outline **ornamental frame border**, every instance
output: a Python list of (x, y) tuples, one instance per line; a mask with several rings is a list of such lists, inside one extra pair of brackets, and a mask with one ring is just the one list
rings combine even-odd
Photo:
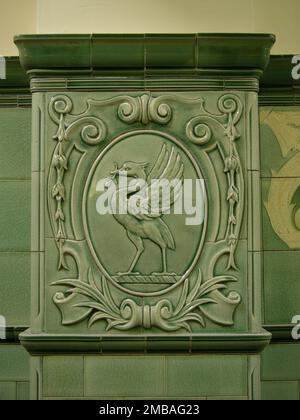
[[(234, 314), (242, 298), (236, 291), (229, 291), (227, 296), (224, 292), (230, 283), (238, 280), (233, 275), (214, 276), (214, 269), (219, 259), (224, 255), (228, 255), (227, 271), (238, 270), (235, 256), (244, 214), (245, 190), (243, 171), (236, 143), (240, 136), (237, 127), (243, 112), (243, 104), (238, 95), (231, 93), (222, 93), (217, 104), (220, 114), (212, 114), (205, 109), (205, 100), (201, 97), (197, 99), (188, 99), (178, 94), (164, 94), (153, 98), (149, 93), (135, 97), (128, 95), (121, 95), (104, 100), (88, 100), (86, 111), (78, 115), (72, 114), (73, 104), (69, 96), (65, 94), (52, 96), (48, 110), (51, 120), (58, 126), (53, 138), (56, 143), (48, 178), (48, 211), (58, 251), (58, 273), (68, 269), (66, 254), (73, 258), (78, 268), (78, 279), (56, 279), (51, 286), (70, 287), (62, 292), (55, 293), (53, 300), (62, 313), (62, 325), (73, 325), (88, 318), (90, 326), (103, 319), (107, 325), (106, 331), (112, 330), (127, 331), (137, 327), (148, 329), (155, 327), (167, 332), (186, 331), (193, 332), (194, 322), (205, 328), (207, 319), (218, 325), (225, 326), (234, 326)], [(173, 117), (172, 103), (182, 102), (187, 106), (196, 104), (199, 108), (199, 115), (186, 121), (185, 128), (187, 139), (203, 151), (203, 156), (210, 160), (209, 152), (217, 148), (222, 158), (228, 185), (227, 197), (228, 217), (226, 236), (215, 243), (216, 249), (203, 280), (203, 272), (199, 269), (183, 282), (179, 299), (175, 306), (166, 297), (149, 305), (140, 305), (133, 299), (125, 298), (120, 305), (115, 302), (113, 294), (105, 276), (96, 276), (91, 266), (81, 267), (79, 255), (83, 252), (74, 241), (68, 237), (65, 227), (68, 202), (68, 193), (64, 182), (73, 150), (77, 149), (84, 157), (90, 148), (94, 149), (107, 140), (108, 128), (104, 120), (93, 116), (93, 109), (108, 106), (116, 107), (115, 111), (118, 119), (126, 125), (138, 124), (145, 127), (151, 122), (160, 126), (167, 126)], [(222, 306), (222, 317), (210, 313), (208, 307), (216, 304)]]

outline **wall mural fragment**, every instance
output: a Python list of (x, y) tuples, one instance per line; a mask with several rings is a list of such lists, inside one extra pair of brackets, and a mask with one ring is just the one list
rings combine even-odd
[(261, 123), (269, 126), (274, 133), (280, 146), (282, 156), (285, 162), (278, 171), (272, 170), (271, 174), (272, 178), (267, 200), (264, 204), (268, 214), (273, 228), (277, 235), (292, 249), (300, 249), (300, 209), (296, 209), (296, 204), (292, 202), (300, 186), (300, 131), (299, 112), (282, 112), (278, 110), (269, 109), (261, 111)]
[[(193, 331), (206, 327), (207, 321), (223, 326), (234, 326), (234, 315), (242, 299), (239, 293), (230, 289), (230, 284), (240, 281), (240, 268), (235, 256), (238, 247), (244, 211), (244, 182), (242, 166), (236, 142), (242, 139), (238, 128), (243, 112), (243, 102), (236, 94), (221, 94), (216, 104), (219, 113), (209, 112), (206, 108), (204, 98), (191, 99), (179, 94), (153, 96), (146, 94), (138, 96), (121, 95), (102, 100), (88, 99), (86, 111), (75, 115), (72, 95), (59, 95), (52, 97), (49, 103), (49, 116), (57, 127), (54, 137), (56, 143), (48, 176), (48, 214), (58, 250), (57, 278), (53, 279), (52, 287), (59, 288), (52, 299), (61, 312), (63, 325), (73, 325), (88, 319), (89, 327), (104, 321), (107, 330), (127, 331), (137, 327), (147, 330), (154, 327), (166, 332)], [(227, 179), (227, 202), (217, 201), (226, 208), (227, 228), (223, 238), (207, 242), (207, 228), (221, 222), (213, 217), (221, 211), (217, 204), (213, 210), (206, 191), (222, 178)], [(185, 180), (189, 180), (190, 192), (201, 205), (195, 223), (190, 212), (186, 211), (187, 197), (179, 187), (185, 186)], [(217, 149), (224, 172), (210, 171), (202, 168), (212, 168), (210, 152)], [(66, 278), (69, 257), (75, 262), (79, 275), (75, 278)], [(161, 181), (170, 183), (169, 200), (165, 200), (160, 189)], [(180, 116), (185, 131), (179, 134), (171, 126)], [(216, 268), (223, 257), (228, 260), (222, 275), (216, 273)], [(113, 212), (113, 203), (126, 207), (126, 213)], [(194, 113), (181, 112), (183, 103), (185, 109), (190, 106)], [(81, 156), (76, 165), (71, 163), (76, 153)], [(131, 181), (124, 196), (124, 179)], [(184, 210), (177, 212), (180, 200)], [(213, 193), (217, 198), (218, 190), (214, 187)]]

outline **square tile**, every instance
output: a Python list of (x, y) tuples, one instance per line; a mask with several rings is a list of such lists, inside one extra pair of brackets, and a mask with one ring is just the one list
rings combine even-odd
[(97, 357), (89, 356), (85, 357), (85, 396), (91, 397), (95, 396), (108, 397), (164, 397), (164, 357), (131, 355), (133, 356), (101, 356)]
[(84, 384), (83, 369), (83, 356), (48, 356), (43, 358), (43, 396), (48, 397), (82, 397), (83, 395)]
[(12, 401), (17, 399), (16, 384), (15, 382), (0, 382), (0, 401)]
[(283, 252), (277, 251), (275, 252), (269, 251), (264, 253), (264, 276), (263, 285), (264, 295), (265, 317), (264, 324), (290, 324), (294, 316), (300, 314), (300, 280), (299, 276), (300, 270), (300, 251), (296, 252)]
[(167, 357), (167, 396), (196, 397), (212, 397), (216, 396), (221, 397), (240, 396), (244, 396), (248, 394), (247, 383), (247, 358), (243, 356), (232, 356), (199, 355), (195, 356), (182, 356)]
[(0, 154), (1, 158), (0, 173), (0, 179), (30, 179), (31, 173), (31, 109), (14, 108), (10, 109), (2, 108), (4, 109), (0, 109)]
[(262, 355), (262, 373), (261, 377), (263, 381), (300, 381), (300, 364), (299, 360), (300, 348), (300, 343), (296, 343), (294, 344), (274, 344), (266, 348)]
[(31, 186), (30, 181), (0, 181), (0, 195), (1, 199), (0, 214), (0, 252), (16, 252), (30, 251), (30, 214)]
[(6, 319), (7, 326), (29, 326), (30, 320), (30, 257), (30, 253), (0, 253), (0, 286), (1, 290), (0, 297), (0, 312)]
[(269, 401), (299, 401), (300, 397), (300, 388), (298, 382), (290, 382), (280, 381), (274, 382), (262, 382), (262, 400)]
[(29, 363), (30, 357), (26, 350), (22, 346), (18, 345), (0, 345), (0, 382), (5, 381), (13, 382), (18, 381), (29, 381)]
[(263, 219), (263, 246), (265, 250), (300, 250), (300, 235), (298, 227), (299, 222), (300, 194), (300, 177), (298, 178), (274, 178), (262, 180), (262, 197)]

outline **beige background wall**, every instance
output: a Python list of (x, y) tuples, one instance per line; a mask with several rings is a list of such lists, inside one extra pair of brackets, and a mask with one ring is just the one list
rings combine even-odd
[(278, 40), (272, 53), (300, 53), (300, 0), (295, 0), (0, 0), (0, 54), (8, 55), (16, 53), (12, 40), (14, 33), (28, 33), (32, 32), (49, 33), (132, 32), (269, 32), (276, 33)]
[(29, 33), (36, 32), (37, 14), (37, 0), (0, 0), (0, 55), (4, 55), (9, 56), (18, 54), (12, 40), (16, 33)]

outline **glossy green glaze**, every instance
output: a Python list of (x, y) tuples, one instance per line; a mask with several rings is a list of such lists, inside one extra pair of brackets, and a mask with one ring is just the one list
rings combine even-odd
[[(282, 343), (291, 339), (291, 318), (298, 310), (298, 261), (296, 228), (298, 203), (297, 191), (292, 197), (293, 213), (282, 192), (276, 202), (276, 192), (297, 188), (297, 118), (297, 83), (291, 83), (288, 71), (290, 58), (273, 58), (262, 83), (261, 102), (268, 107), (261, 109), (261, 140), (258, 142), (258, 77), (267, 63), (272, 37), (245, 35), (205, 35), (152, 35), (34, 36), (18, 38), (23, 60), (31, 74), (34, 95), (32, 176), (28, 171), (28, 140), (30, 111), (18, 109), (31, 103), (22, 93), (22, 82), (18, 85), (19, 93), (11, 90), (13, 81), (0, 96), (2, 111), (1, 173), (2, 195), (11, 206), (1, 210), (2, 235), (0, 261), (6, 297), (0, 304), (9, 319), (8, 342), (16, 342), (16, 335), (28, 321), (29, 274), (28, 218), (31, 176), (32, 180), (32, 310), (31, 329), (22, 335), (22, 343), (35, 356), (31, 356), (31, 398), (36, 399), (112, 399), (116, 398), (219, 399), (299, 399), (298, 345)], [(154, 164), (164, 143), (179, 154), (188, 175), (200, 172), (206, 184), (207, 202), (207, 227), (192, 229), (189, 238), (186, 229), (169, 216), (163, 218), (175, 239), (176, 250), (168, 250), (168, 268), (176, 274), (164, 284), (133, 284), (131, 280), (149, 280), (151, 272), (161, 269), (162, 261), (158, 245), (147, 243), (136, 268), (143, 276), (129, 275), (130, 284), (116, 284), (119, 270), (126, 271), (135, 255), (134, 245), (126, 235), (126, 227), (110, 217), (98, 227), (98, 215), (95, 211), (97, 178), (112, 171), (116, 160), (119, 167), (127, 160)], [(154, 306), (165, 298), (175, 310), (182, 297), (183, 283), (173, 289), (171, 281), (177, 282), (181, 267), (188, 266), (198, 249), (204, 284), (208, 265), (225, 239), (228, 226), (228, 177), (235, 182), (245, 206), (241, 220), (235, 254), (238, 270), (227, 270), (230, 252), (220, 256), (213, 275), (224, 278), (224, 273), (238, 279), (221, 293), (236, 292), (241, 298), (231, 314), (222, 299), (209, 310), (203, 305), (200, 313), (206, 321), (205, 328), (198, 322), (188, 321), (191, 330), (167, 331)], [(99, 284), (98, 274), (106, 270), (112, 278), (102, 290), (107, 303), (111, 297), (119, 310), (125, 298), (131, 301), (125, 312), (125, 331), (112, 328), (107, 332), (108, 314), (89, 328), (87, 320), (94, 314), (83, 308), (68, 306), (66, 290), (70, 285), (50, 285), (58, 280), (88, 279)], [(29, 390), (28, 358), (19, 345), (0, 345), (0, 399), (27, 399)], [(224, 151), (226, 156), (230, 130), (225, 134), (225, 126), (233, 128), (219, 101), (225, 94), (241, 105), (241, 118), (233, 125), (242, 136), (235, 140), (243, 177), (224, 172)], [(66, 192), (61, 221), (66, 233), (62, 238), (62, 255), (57, 235), (56, 202), (62, 192), (52, 188), (62, 176)], [(278, 343), (267, 348), (262, 357), (262, 395), (260, 391), (259, 356), (252, 355), (267, 346), (270, 336), (261, 329), (264, 321)], [(203, 121), (211, 123), (214, 137), (202, 145), (203, 128), (192, 125)], [(64, 147), (57, 153), (68, 157), (68, 167), (61, 170), (53, 153), (61, 141)], [(281, 204), (281, 225), (274, 215), (273, 201)], [(232, 326), (223, 324), (228, 314), (233, 318)], [(63, 106), (70, 101), (74, 107), (63, 113)], [(73, 303), (83, 303), (78, 292)], [(68, 270), (58, 268), (61, 261), (67, 264)], [(174, 319), (167, 318), (167, 325), (174, 325)], [(221, 138), (225, 149), (217, 149)], [(21, 197), (16, 208), (13, 197)], [(221, 126), (212, 120), (220, 116)], [(117, 240), (111, 245), (111, 231)], [(130, 318), (129, 307), (133, 308), (134, 318)], [(261, 285), (265, 301), (261, 305)], [(204, 112), (198, 99), (204, 99)], [(259, 318), (262, 306), (264, 319)], [(240, 207), (234, 207), (237, 217)]]

